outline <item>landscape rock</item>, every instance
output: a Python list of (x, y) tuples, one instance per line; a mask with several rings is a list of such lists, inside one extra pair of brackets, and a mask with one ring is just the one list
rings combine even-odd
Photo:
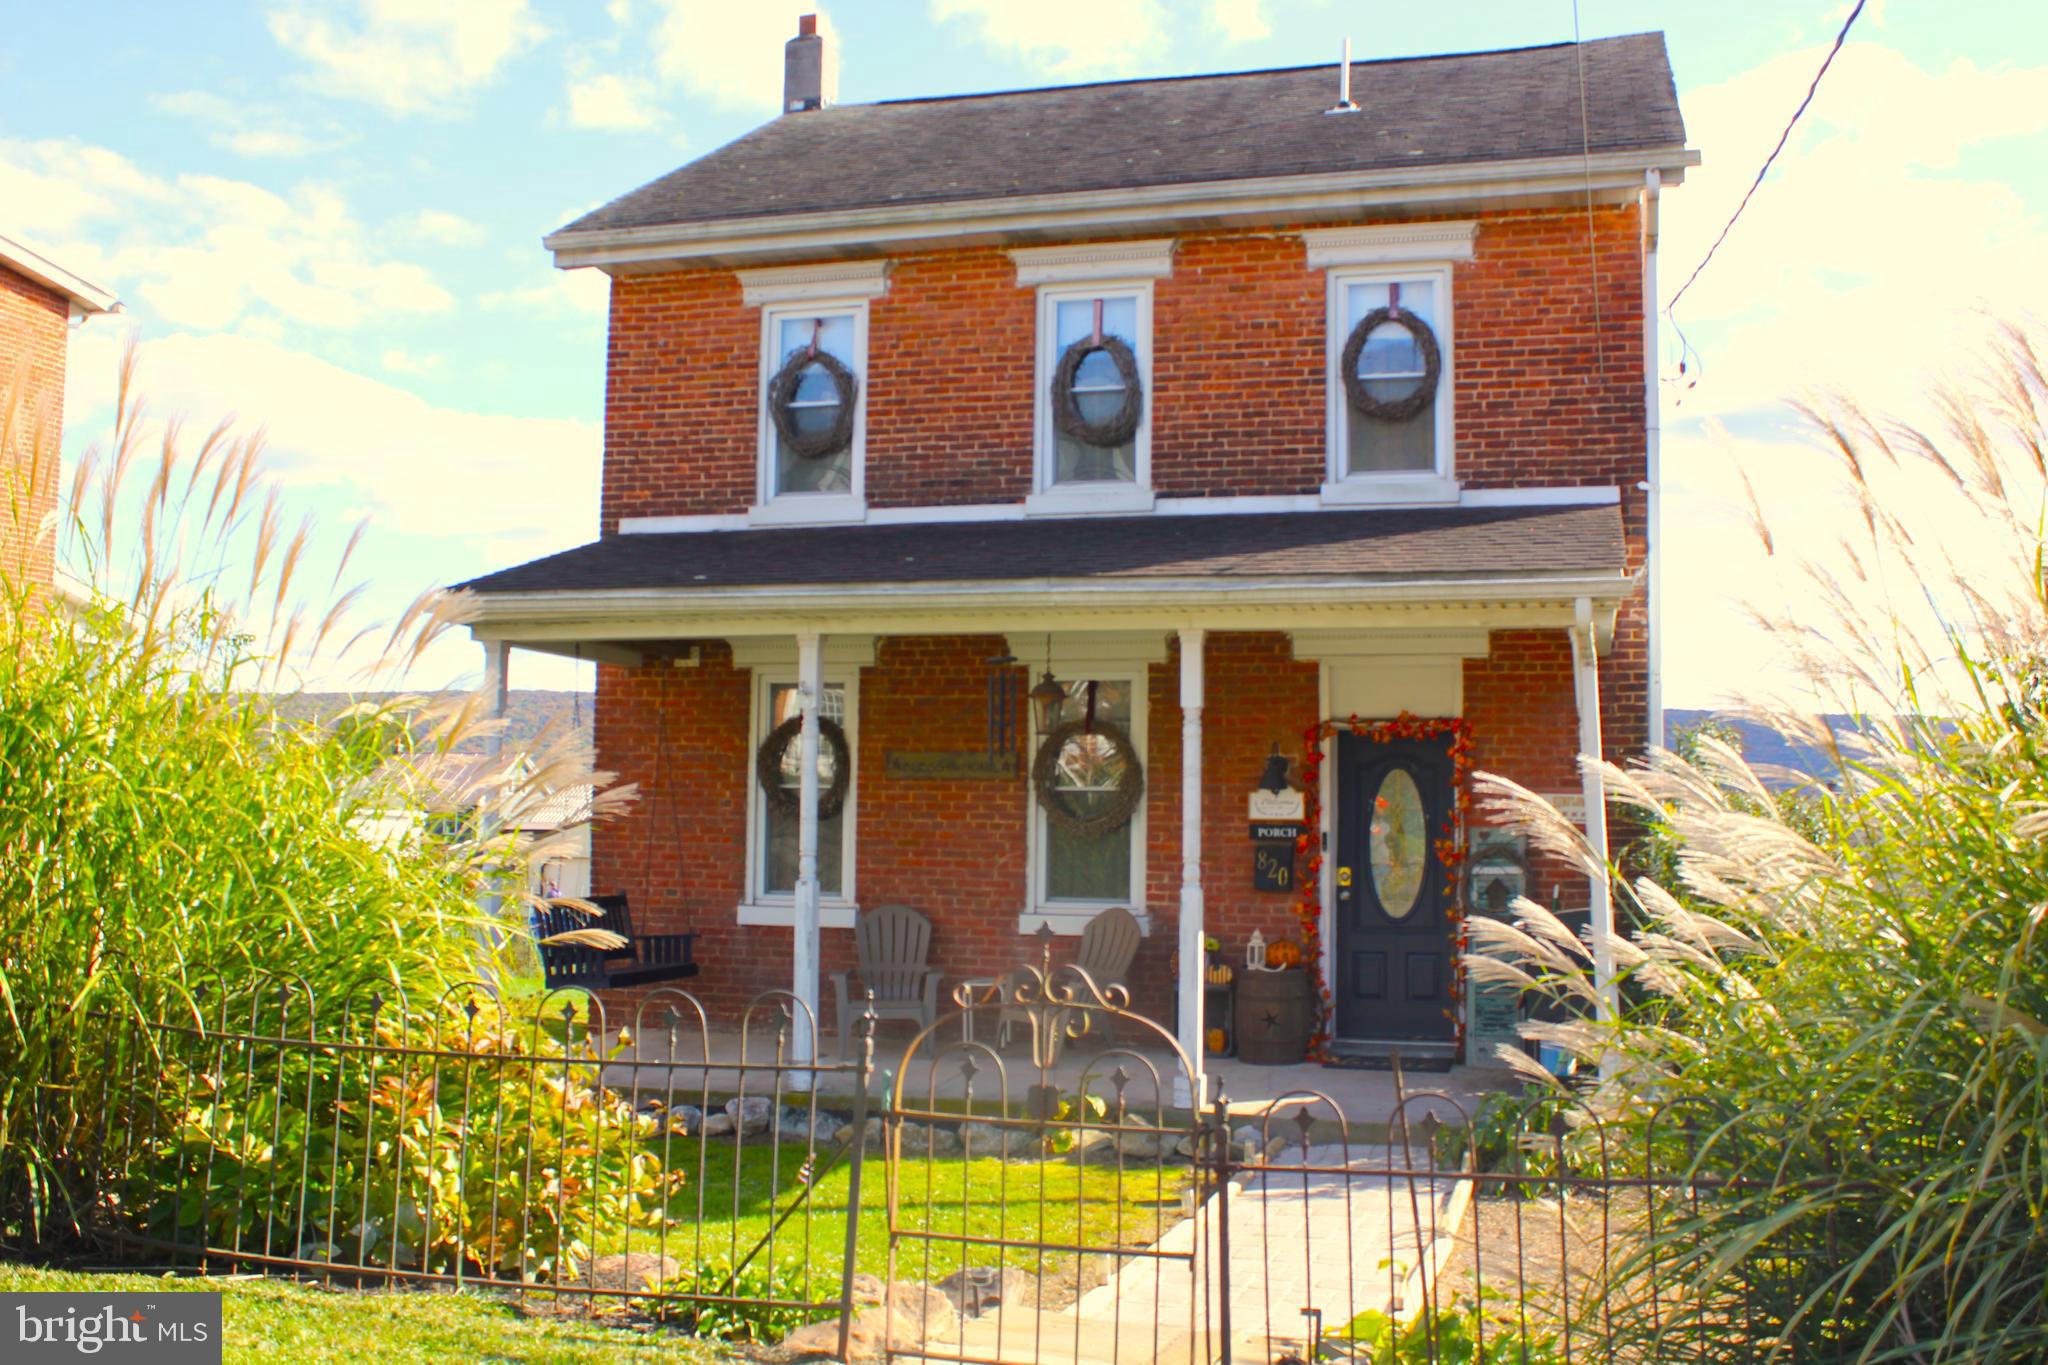
[(674, 1134), (693, 1137), (702, 1131), (705, 1115), (700, 1107), (684, 1104), (676, 1106), (668, 1111), (669, 1131)]
[(958, 1133), (965, 1149), (977, 1157), (999, 1155), (1007, 1158), (1020, 1159), (1036, 1155), (1040, 1148), (1038, 1135), (1027, 1129), (1005, 1127), (983, 1121), (963, 1124)]
[(977, 1317), (1003, 1304), (1014, 1303), (1025, 1282), (1025, 1272), (1015, 1267), (976, 1266), (964, 1268), (940, 1281), (938, 1287), (954, 1304), (959, 1312), (968, 1317)]
[[(913, 1351), (927, 1344), (948, 1339), (958, 1314), (951, 1300), (940, 1291), (899, 1281), (888, 1288), (889, 1302), (862, 1309), (849, 1323), (849, 1354), (856, 1358), (874, 1358), (884, 1353), (884, 1334), (893, 1328), (888, 1344), (898, 1351)], [(834, 1319), (799, 1328), (781, 1342), (782, 1351), (793, 1357), (831, 1355), (838, 1350), (838, 1321)], [(875, 1282), (879, 1300), (879, 1281)]]
[(869, 1117), (863, 1126), (862, 1141), (866, 1151), (877, 1152), (882, 1149), (886, 1132), (884, 1121), (878, 1117)]
[(768, 1130), (775, 1107), (767, 1097), (749, 1096), (729, 1100), (725, 1106), (725, 1113), (733, 1122), (738, 1132), (746, 1136), (765, 1134)]
[(732, 1116), (722, 1112), (708, 1114), (702, 1121), (701, 1133), (706, 1138), (731, 1136), (737, 1129)]
[(640, 1252), (599, 1256), (589, 1264), (587, 1282), (581, 1274), (571, 1279), (571, 1283), (586, 1283), (592, 1288), (622, 1290), (644, 1290), (675, 1280), (680, 1272), (679, 1264), (671, 1257)]

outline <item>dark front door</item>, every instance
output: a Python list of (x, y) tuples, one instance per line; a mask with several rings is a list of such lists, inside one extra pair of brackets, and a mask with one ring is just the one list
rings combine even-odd
[(1335, 970), (1336, 1038), (1447, 1043), (1454, 1041), (1451, 926), (1447, 911), (1453, 893), (1436, 847), (1452, 830), (1454, 770), (1447, 739), (1378, 741), (1340, 732), (1338, 757)]

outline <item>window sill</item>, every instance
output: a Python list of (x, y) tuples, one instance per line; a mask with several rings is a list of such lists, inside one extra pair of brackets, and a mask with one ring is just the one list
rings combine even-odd
[(748, 525), (765, 527), (822, 524), (857, 524), (865, 521), (867, 509), (864, 499), (850, 494), (792, 494), (749, 507), (746, 516)]
[(1154, 509), (1156, 498), (1151, 488), (1104, 482), (1092, 484), (1076, 484), (1032, 494), (1024, 501), (1025, 516), (1074, 516), (1078, 515), (1146, 513)]
[[(1025, 936), (1037, 934), (1048, 925), (1057, 936), (1081, 936), (1090, 920), (1107, 909), (1112, 908), (1112, 902), (1099, 905), (1079, 905), (1047, 907), (1021, 912), (1018, 917), (1018, 933)], [(1142, 933), (1149, 937), (1152, 927), (1148, 914), (1142, 910), (1126, 905), (1138, 922)]]
[(1425, 474), (1362, 475), (1323, 484), (1320, 493), (1324, 505), (1350, 506), (1456, 504), (1460, 496), (1460, 485), (1455, 479)]
[[(795, 928), (795, 905), (788, 901), (768, 901), (764, 902), (742, 902), (736, 910), (737, 923), (742, 926)], [(820, 905), (820, 926), (827, 929), (852, 929), (858, 908), (855, 903), (844, 901), (822, 901)]]

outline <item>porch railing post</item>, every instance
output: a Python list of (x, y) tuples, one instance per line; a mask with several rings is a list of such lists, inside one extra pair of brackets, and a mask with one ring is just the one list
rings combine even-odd
[(863, 1163), (870, 1088), (873, 1080), (874, 1034), (876, 1020), (871, 996), (857, 1023), (856, 1082), (848, 1131), (852, 1135), (844, 1244), (844, 1263), (842, 1272), (837, 1359), (846, 1363), (850, 1358), (854, 1278), (856, 1274)]

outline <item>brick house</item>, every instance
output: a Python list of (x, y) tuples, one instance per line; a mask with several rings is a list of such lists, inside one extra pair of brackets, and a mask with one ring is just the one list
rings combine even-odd
[(10, 395), (0, 422), (0, 578), (49, 586), (57, 579), (53, 537), (43, 531), (45, 520), (57, 508), (60, 472), (57, 457), (61, 436), (69, 328), (95, 314), (120, 310), (120, 304), (110, 292), (78, 276), (23, 240), (0, 233), (0, 391)]
[[(1458, 788), (1470, 762), (1581, 804), (1604, 842), (1604, 805), (1574, 755), (1638, 756), (1657, 737), (1654, 278), (1659, 195), (1692, 164), (1659, 34), (1513, 51), (837, 106), (829, 56), (808, 24), (786, 52), (785, 112), (769, 124), (577, 220), (546, 239), (560, 268), (596, 266), (613, 276), (601, 525), (593, 543), (472, 581), (491, 685), (503, 689), (513, 647), (597, 661), (597, 761), (642, 791), (633, 815), (594, 831), (593, 887), (629, 893), (643, 928), (697, 931), (701, 996), (726, 1016), (769, 987), (817, 1001), (819, 973), (848, 967), (859, 908), (906, 902), (928, 913), (947, 985), (994, 976), (1112, 905), (1131, 908), (1146, 930), (1132, 980), (1135, 1000), (1200, 1056), (1201, 1018), (1173, 986), (1201, 970), (1205, 933), (1238, 960), (1251, 933), (1315, 946), (1333, 1052), (1455, 1055), (1463, 1037), (1458, 945)], [(1607, 917), (1604, 888), (1537, 868), (1530, 892)]]

